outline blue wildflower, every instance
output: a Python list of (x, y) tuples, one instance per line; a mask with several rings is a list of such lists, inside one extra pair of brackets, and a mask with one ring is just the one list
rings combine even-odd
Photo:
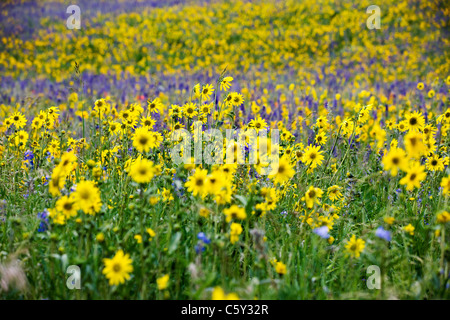
[(328, 228), (327, 226), (323, 226), (318, 228), (313, 229), (313, 232), (318, 235), (322, 238), (325, 239), (327, 239), (331, 236), (328, 233)]
[(209, 244), (210, 244), (211, 240), (207, 238), (205, 234), (203, 232), (199, 232), (201, 233), (198, 233), (197, 238), (202, 241), (204, 242), (202, 243)]
[(391, 235), (390, 231), (385, 230), (381, 225), (376, 231), (375, 235), (378, 237), (387, 241), (391, 241)]
[(43, 232), (47, 231), (49, 226), (49, 222), (48, 217), (49, 217), (49, 213), (47, 209), (44, 210), (44, 211), (37, 214), (38, 219), (40, 219), (41, 220), (39, 225), (38, 232)]

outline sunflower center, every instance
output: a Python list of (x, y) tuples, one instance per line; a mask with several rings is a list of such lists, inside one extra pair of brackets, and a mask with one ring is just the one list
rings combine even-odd
[(115, 265), (114, 263), (113, 270), (115, 272), (119, 272), (121, 271), (121, 267), (120, 264), (116, 263)]
[(417, 175), (413, 173), (412, 175), (411, 173), (410, 179), (411, 181), (415, 180), (416, 176)]
[(409, 120), (410, 125), (416, 125), (417, 123), (417, 119), (413, 117), (414, 118), (410, 118), (410, 122)]
[(148, 138), (144, 136), (142, 136), (141, 138), (140, 136), (139, 143), (143, 145), (144, 145), (148, 142)]
[(72, 203), (68, 202), (66, 202), (63, 207), (64, 207), (64, 209), (68, 211), (72, 209)]
[(90, 198), (90, 192), (87, 190), (82, 190), (80, 193), (80, 198), (85, 200)]

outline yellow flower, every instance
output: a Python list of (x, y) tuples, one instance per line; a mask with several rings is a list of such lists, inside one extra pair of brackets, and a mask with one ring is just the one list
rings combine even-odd
[(105, 237), (103, 233), (100, 233), (96, 235), (96, 240), (99, 242), (103, 242), (105, 239)]
[(228, 77), (224, 77), (220, 83), (220, 90), (228, 90), (230, 88), (231, 84), (231, 83), (233, 80), (233, 78), (229, 76)]
[(444, 162), (442, 158), (440, 158), (438, 154), (435, 154), (427, 158), (426, 164), (426, 168), (430, 171), (443, 171), (444, 169)]
[(70, 173), (76, 168), (77, 164), (77, 158), (74, 153), (73, 151), (69, 152), (65, 152), (61, 158), (59, 165), (65, 174), (69, 174)]
[(384, 217), (383, 219), (385, 223), (386, 223), (390, 225), (392, 225), (394, 223), (395, 219), (394, 217)]
[(327, 141), (327, 136), (326, 136), (324, 131), (320, 132), (315, 138), (315, 142), (320, 145), (324, 145)]
[(398, 172), (399, 169), (405, 171), (407, 170), (408, 166), (408, 164), (405, 151), (403, 149), (397, 148), (391, 148), (391, 150), (383, 157), (382, 162), (386, 171), (390, 170), (392, 176), (396, 176)]
[(247, 216), (244, 208), (241, 208), (236, 205), (231, 206), (231, 207), (224, 210), (224, 214), (226, 215), (226, 222), (230, 222), (233, 219), (245, 220)]
[(149, 199), (149, 203), (152, 205), (154, 205), (158, 203), (160, 198), (157, 196), (150, 196)]
[(416, 131), (422, 130), (425, 124), (425, 119), (422, 114), (423, 113), (415, 112), (414, 113), (410, 113), (410, 114), (406, 116), (406, 119), (408, 127), (409, 130)]
[(410, 235), (414, 235), (414, 232), (415, 228), (410, 224), (409, 224), (403, 228), (405, 232), (409, 233)]
[(307, 206), (307, 207), (311, 209), (314, 205), (314, 203), (320, 204), (320, 202), (319, 198), (321, 198), (323, 194), (323, 191), (319, 188), (315, 188), (312, 186), (310, 186), (305, 195), (305, 199)]
[(352, 257), (359, 258), (361, 253), (363, 250), (365, 246), (365, 241), (361, 239), (356, 239), (356, 236), (354, 235), (353, 234), (349, 242), (345, 245), (345, 247), (347, 250), (347, 251)]
[(282, 275), (286, 274), (286, 266), (285, 264), (281, 262), (277, 262), (275, 267), (275, 271), (279, 274)]
[(103, 270), (103, 274), (105, 274), (107, 279), (109, 279), (109, 283), (111, 286), (114, 285), (123, 284), (125, 281), (130, 279), (130, 273), (133, 272), (132, 259), (130, 259), (129, 254), (126, 254), (120, 249), (112, 259), (107, 258), (103, 259), (105, 266)]
[(143, 153), (149, 151), (153, 144), (152, 141), (152, 135), (149, 131), (147, 127), (143, 127), (136, 129), (136, 130), (133, 137), (133, 145), (138, 151)]
[(218, 287), (218, 286), (214, 288), (212, 294), (212, 300), (239, 300), (239, 298), (236, 293), (225, 294), (224, 290), (220, 287)]
[(419, 159), (422, 154), (426, 151), (426, 147), (424, 143), (423, 134), (418, 132), (415, 132), (411, 131), (405, 136), (404, 140), (406, 151), (408, 155), (409, 156), (414, 158)]
[(450, 222), (450, 213), (446, 211), (442, 212), (437, 215), (437, 222), (441, 224), (446, 224), (444, 223)]
[(138, 183), (149, 183), (153, 178), (155, 174), (155, 168), (152, 161), (145, 159), (143, 159), (137, 158), (131, 165), (130, 169), (129, 174), (134, 181)]
[(199, 215), (205, 218), (208, 218), (209, 214), (209, 210), (205, 208), (201, 208), (199, 211)]
[(232, 223), (230, 227), (230, 240), (231, 244), (232, 244), (236, 243), (239, 239), (239, 235), (241, 234), (243, 230), (241, 225), (237, 223)]
[[(15, 146), (22, 148), (24, 148), (27, 143), (29, 136), (29, 135), (26, 131), (22, 130), (19, 130), (13, 137)], [(53, 156), (57, 155), (57, 152), (51, 154), (55, 155)], [(50, 150), (48, 151), (52, 151), (54, 150)]]
[(208, 194), (215, 195), (219, 194), (224, 186), (225, 184), (224, 178), (222, 173), (218, 170), (216, 170), (211, 173), (211, 174), (207, 176), (206, 182), (207, 190)]
[(400, 180), (400, 184), (405, 185), (406, 183), (406, 189), (410, 191), (412, 191), (415, 187), (420, 188), (420, 182), (424, 180), (426, 177), (427, 173), (424, 171), (425, 167), (421, 165), (419, 164), (421, 163), (414, 163), (407, 171), (407, 175), (403, 178)]
[(27, 120), (23, 114), (19, 112), (16, 112), (9, 118), (14, 125), (19, 129), (19, 128), (23, 128), (26, 124)]
[(169, 283), (169, 275), (167, 274), (157, 279), (157, 284), (158, 290), (163, 290), (167, 288)]
[(278, 184), (282, 184), (289, 180), (294, 176), (295, 172), (295, 170), (293, 169), (287, 156), (284, 156), (279, 159), (278, 168), (274, 167), (270, 173), (269, 178), (273, 179), (274, 183)]
[(340, 191), (342, 188), (340, 186), (334, 185), (327, 189), (328, 193), (328, 196), (331, 201), (333, 201), (340, 200), (343, 196), (341, 192)]
[(148, 110), (152, 113), (158, 113), (163, 107), (163, 106), (159, 98), (155, 98), (153, 101), (147, 100), (148, 104)]
[(267, 122), (259, 116), (255, 119), (253, 119), (248, 123), (249, 128), (254, 128), (256, 132), (259, 132), (261, 130), (265, 130), (267, 127)]
[(77, 207), (87, 214), (93, 215), (100, 210), (102, 204), (101, 199), (100, 191), (95, 185), (94, 181), (82, 181), (77, 184), (76, 190), (73, 194), (74, 199)]
[(207, 174), (207, 170), (198, 168), (197, 170), (196, 168), (194, 175), (190, 176), (185, 184), (185, 187), (187, 187), (189, 192), (192, 192), (194, 196), (199, 195), (203, 196), (206, 192), (207, 190), (207, 186), (208, 186), (206, 182)]
[(304, 151), (302, 162), (306, 164), (305, 165), (309, 166), (313, 169), (317, 167), (318, 165), (320, 166), (324, 158), (324, 157), (321, 153), (320, 148), (319, 146), (315, 146), (309, 145)]
[(137, 242), (137, 243), (141, 244), (142, 242), (142, 236), (140, 235), (135, 235), (134, 238)]
[(150, 237), (149, 241), (150, 240), (151, 241), (156, 235), (155, 231), (153, 229), (149, 228), (146, 229), (146, 230)]
[(331, 235), (328, 239), (328, 243), (331, 245), (334, 241), (336, 239), (332, 236)]
[(73, 197), (63, 196), (56, 203), (55, 207), (58, 212), (64, 214), (67, 220), (68, 219), (77, 215), (77, 206), (75, 202)]
[(443, 194), (449, 196), (450, 194), (450, 176), (446, 177), (443, 177), (443, 178), (440, 185), (443, 189)]
[[(164, 186), (163, 189), (161, 193), (163, 197), (163, 201), (168, 202), (172, 201), (174, 200), (174, 196), (173, 198), (171, 191), (167, 189)], [(159, 194), (159, 189), (158, 192)]]
[(244, 101), (242, 94), (234, 92), (234, 93), (229, 94), (226, 99), (227, 103), (230, 96), (231, 96), (230, 102), (231, 104), (232, 105), (236, 107), (240, 106)]
[(142, 127), (144, 127), (150, 130), (154, 128), (153, 127), (156, 122), (156, 120), (155, 120), (150, 117), (142, 117), (141, 122)]
[(196, 109), (196, 105), (190, 101), (183, 106), (184, 113), (187, 117), (191, 118), (197, 115), (198, 113)]
[(213, 92), (214, 92), (214, 89), (212, 84), (208, 84), (204, 86), (203, 87), (201, 91), (201, 98), (204, 100), (208, 100)]

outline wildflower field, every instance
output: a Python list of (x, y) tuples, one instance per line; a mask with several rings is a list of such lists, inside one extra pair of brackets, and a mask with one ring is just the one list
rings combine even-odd
[[(0, 30), (0, 299), (448, 299), (450, 295), (450, 104), (450, 10), (446, 1), (392, 0), (379, 1), (200, 1), (176, 0), (46, 1), (1, 1)], [(368, 6), (380, 6), (379, 28), (370, 28)], [(70, 28), (72, 10), (66, 11), (71, 4), (79, 7), (79, 28)]]

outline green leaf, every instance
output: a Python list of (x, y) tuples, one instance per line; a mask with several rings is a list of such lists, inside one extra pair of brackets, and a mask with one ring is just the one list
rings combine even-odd
[(174, 234), (171, 239), (168, 252), (170, 254), (174, 252), (177, 248), (179, 244), (181, 238), (181, 234), (182, 233), (178, 232)]

